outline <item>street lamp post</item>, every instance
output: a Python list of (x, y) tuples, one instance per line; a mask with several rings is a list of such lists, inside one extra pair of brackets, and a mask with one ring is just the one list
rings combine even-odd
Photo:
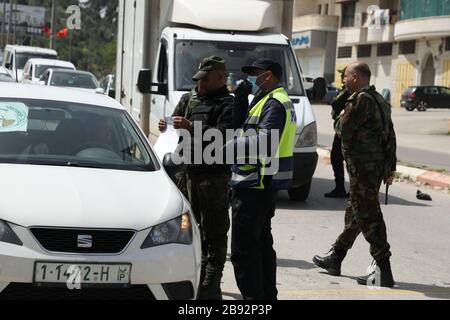
[(0, 34), (0, 42), (1, 40), (0, 46), (0, 50), (3, 50), (4, 46), (4, 39), (5, 30), (6, 18), (6, 0), (3, 0), (3, 7), (2, 22)]

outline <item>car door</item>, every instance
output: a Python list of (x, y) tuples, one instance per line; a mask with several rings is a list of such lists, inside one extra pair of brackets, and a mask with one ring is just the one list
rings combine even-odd
[(440, 95), (440, 107), (445, 108), (450, 108), (450, 88), (445, 87), (441, 87), (440, 90), (441, 94)]
[(439, 91), (437, 87), (428, 87), (424, 88), (424, 95), (421, 100), (427, 102), (429, 108), (430, 107), (436, 107), (438, 103), (439, 93)]

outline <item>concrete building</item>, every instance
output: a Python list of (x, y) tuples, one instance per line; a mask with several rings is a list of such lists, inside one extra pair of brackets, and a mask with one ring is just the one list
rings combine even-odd
[(320, 77), (324, 77), (330, 82), (334, 82), (336, 48), (339, 23), (339, 16), (335, 14), (335, 0), (296, 0), (294, 4), (294, 12), (292, 42), (294, 49), (302, 67), (305, 76), (315, 78)]
[[(399, 107), (401, 95), (408, 86), (417, 85), (439, 85), (450, 86), (450, 0), (335, 0), (334, 14), (339, 16), (340, 20), (337, 41), (337, 50), (336, 69), (342, 68), (351, 61), (360, 60), (367, 62), (373, 71), (373, 83), (380, 92), (385, 89), (391, 90), (391, 102), (393, 106)], [(389, 11), (377, 11), (377, 15), (369, 9), (371, 5), (376, 5), (380, 8)], [(335, 74), (336, 83), (340, 83), (340, 76)]]

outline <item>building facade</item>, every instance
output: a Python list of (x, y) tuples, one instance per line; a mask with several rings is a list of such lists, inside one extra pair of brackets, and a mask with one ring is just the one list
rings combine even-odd
[[(335, 12), (340, 18), (337, 40), (337, 48), (336, 69), (340, 69), (352, 61), (360, 60), (369, 64), (373, 73), (373, 84), (377, 87), (378, 91), (389, 90), (391, 94), (391, 104), (396, 107), (400, 106), (400, 98), (406, 88), (413, 85), (441, 85), (450, 87), (450, 0), (349, 0), (335, 0)], [(336, 72), (334, 81), (340, 85), (340, 77)], [(375, 11), (373, 5), (377, 6), (380, 10)]]
[(339, 16), (335, 15), (335, 0), (295, 0), (294, 7), (295, 14), (293, 20), (292, 44), (303, 71), (304, 76), (314, 78), (321, 77), (325, 77), (330, 83), (334, 81), (336, 48), (339, 23)]

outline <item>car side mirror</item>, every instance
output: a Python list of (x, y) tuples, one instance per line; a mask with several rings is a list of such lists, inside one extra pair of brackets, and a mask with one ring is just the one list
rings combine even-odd
[[(143, 94), (151, 94), (162, 95), (166, 96), (168, 93), (168, 87), (167, 83), (152, 83), (151, 79), (152, 77), (152, 73), (150, 69), (141, 69), (139, 73), (137, 85), (139, 92)], [(157, 90), (153, 90), (152, 87), (157, 87)]]
[(6, 64), (5, 62), (5, 67), (6, 69), (10, 69), (11, 65), (8, 61)]
[(162, 161), (163, 166), (166, 171), (173, 181), (175, 182), (175, 173), (176, 173), (185, 169), (185, 165), (182, 162), (182, 160), (179, 155), (178, 155), (174, 153), (166, 153)]
[(41, 80), (38, 82), (40, 85), (44, 85), (47, 83), (45, 81)]
[(104, 88), (98, 88), (94, 91), (98, 94), (105, 94), (104, 90), (102, 89)]

